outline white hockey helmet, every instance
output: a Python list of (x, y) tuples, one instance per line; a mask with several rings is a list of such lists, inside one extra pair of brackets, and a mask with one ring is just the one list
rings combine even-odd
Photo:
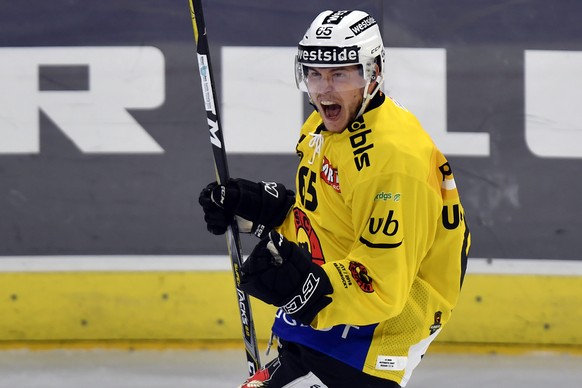
[[(306, 76), (306, 67), (337, 67), (355, 65), (360, 65), (364, 82), (363, 103), (357, 116), (361, 115), (368, 103), (379, 90), (384, 79), (384, 73), (385, 51), (379, 28), (375, 19), (365, 12), (357, 10), (350, 10), (334, 11), (328, 10), (319, 14), (314, 20), (299, 43), (295, 64), (296, 83), (299, 89), (309, 94)], [(374, 81), (378, 83), (371, 93), (368, 93), (368, 87)], [(377, 73), (375, 64), (380, 69)]]

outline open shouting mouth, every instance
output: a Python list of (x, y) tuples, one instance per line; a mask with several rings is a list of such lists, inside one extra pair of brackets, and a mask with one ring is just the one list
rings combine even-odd
[(341, 105), (338, 104), (332, 101), (327, 100), (326, 100), (319, 101), (323, 111), (324, 117), (329, 120), (337, 120), (340, 115), (342, 109)]

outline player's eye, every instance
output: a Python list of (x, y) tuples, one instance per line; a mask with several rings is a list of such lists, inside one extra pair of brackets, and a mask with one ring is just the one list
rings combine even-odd
[(318, 73), (320, 72), (310, 70), (307, 75), (308, 79), (314, 80), (319, 79), (321, 79), (321, 73)]
[(350, 80), (350, 75), (348, 72), (342, 71), (338, 71), (340, 72), (336, 72), (333, 74), (333, 78), (334, 82), (342, 83), (346, 83), (347, 82)]

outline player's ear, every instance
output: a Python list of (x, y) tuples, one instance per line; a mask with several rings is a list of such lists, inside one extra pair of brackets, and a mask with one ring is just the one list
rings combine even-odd
[(374, 65), (374, 71), (372, 77), (375, 81), (380, 73), (380, 68), (378, 64), (376, 62)]
[(371, 94), (373, 92), (377, 85), (377, 77), (381, 74), (379, 65), (376, 63), (374, 65), (374, 70), (372, 74), (372, 80), (373, 80), (368, 87), (368, 93), (370, 93)]

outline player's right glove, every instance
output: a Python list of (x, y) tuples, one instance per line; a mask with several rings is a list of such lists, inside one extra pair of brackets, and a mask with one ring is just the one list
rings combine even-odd
[(286, 189), (283, 184), (271, 182), (260, 182), (256, 183), (245, 179), (229, 179), (225, 185), (221, 185), (216, 182), (212, 182), (201, 191), (199, 198), (199, 202), (203, 209), (208, 230), (214, 234), (224, 234), (236, 214), (240, 232), (253, 233), (258, 237), (264, 236), (273, 228), (280, 225), (285, 219), (295, 200), (294, 192)]
[(312, 258), (308, 251), (291, 242), (275, 231), (271, 231), (255, 248), (241, 267), (241, 277), (240, 288), (249, 294), (267, 303), (280, 307), (287, 314), (302, 323), (308, 325), (312, 322), (317, 314), (333, 300), (329, 295), (333, 293), (333, 287), (324, 269), (312, 262)]

